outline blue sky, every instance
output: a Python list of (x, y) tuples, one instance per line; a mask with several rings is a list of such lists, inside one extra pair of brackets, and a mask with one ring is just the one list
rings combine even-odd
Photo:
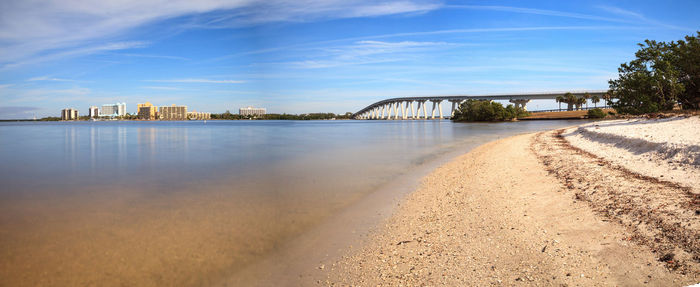
[[(156, 105), (182, 104), (193, 110), (219, 113), (249, 105), (267, 107), (269, 112), (292, 113), (356, 111), (375, 101), (400, 96), (482, 94), (606, 89), (608, 79), (616, 77), (618, 65), (632, 58), (639, 42), (648, 39), (666, 41), (677, 40), (700, 29), (700, 1), (461, 1), (399, 0), (377, 1), (350, 0), (308, 1), (304, 0), (238, 1), (203, 0), (199, 1), (132, 0), (109, 1), (51, 0), (44, 1), (4, 0), (0, 6), (0, 119), (58, 116), (61, 108), (74, 107), (85, 115), (89, 106), (126, 101), (128, 112), (135, 113), (137, 103), (149, 101)], [(529, 104), (530, 109), (555, 107), (554, 103)]]

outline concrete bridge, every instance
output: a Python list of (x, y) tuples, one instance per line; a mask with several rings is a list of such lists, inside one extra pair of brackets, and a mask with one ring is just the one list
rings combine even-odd
[[(553, 92), (551, 93), (542, 93), (510, 94), (490, 95), (470, 96), (466, 95), (460, 96), (439, 96), (411, 97), (393, 98), (380, 101), (372, 104), (353, 114), (353, 119), (371, 119), (396, 120), (419, 119), (443, 119), (442, 101), (447, 101), (451, 103), (450, 116), (454, 115), (454, 111), (462, 102), (470, 99), (481, 100), (507, 100), (516, 106), (526, 109), (526, 105), (530, 100), (537, 99), (549, 99), (554, 100), (559, 96), (563, 96), (568, 92)], [(597, 96), (601, 98), (608, 91), (602, 90), (596, 90), (594, 91), (584, 91), (570, 92), (577, 97), (582, 97), (586, 92), (591, 96)], [(433, 104), (429, 116), (426, 110), (429, 101)], [(416, 103), (417, 109), (414, 109), (414, 102)]]

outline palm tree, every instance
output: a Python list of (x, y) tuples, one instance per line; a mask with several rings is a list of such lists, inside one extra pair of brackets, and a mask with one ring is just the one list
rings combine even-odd
[(597, 103), (600, 102), (600, 97), (597, 96), (597, 95), (593, 95), (591, 99), (592, 103), (594, 103), (594, 108), (597, 108)]
[(564, 95), (565, 101), (567, 104), (567, 110), (572, 110), (572, 106), (575, 102), (576, 99), (574, 95), (573, 97), (573, 94), (569, 92), (568, 92)]
[(559, 111), (561, 111), (561, 103), (564, 101), (564, 97), (560, 96), (557, 96), (555, 99), (555, 100), (559, 105)]
[(603, 100), (604, 98), (605, 102), (604, 108), (607, 108), (610, 102), (611, 98), (611, 97), (610, 93), (607, 93), (607, 92), (603, 95)]
[(585, 93), (584, 93), (583, 97), (586, 107), (587, 110), (588, 108), (588, 99), (592, 98), (591, 97), (589, 93), (587, 92)]

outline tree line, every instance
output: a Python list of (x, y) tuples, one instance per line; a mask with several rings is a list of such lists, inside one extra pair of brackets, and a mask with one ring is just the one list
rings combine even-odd
[(247, 115), (233, 114), (227, 110), (226, 112), (219, 114), (211, 114), (211, 119), (216, 120), (287, 120), (314, 120), (349, 119), (352, 117), (352, 113), (348, 112), (344, 114), (324, 113), (293, 114), (285, 114), (287, 113), (279, 114), (272, 113), (261, 115)]
[[(588, 93), (584, 93), (583, 97), (577, 97), (568, 91), (565, 95), (556, 97), (555, 100), (559, 105), (559, 110), (561, 110), (561, 103), (567, 103), (567, 110), (580, 110), (584, 103), (588, 109), (588, 100), (590, 99), (593, 104), (597, 109), (597, 105), (601, 100), (600, 96), (594, 95), (592, 96)], [(606, 100), (609, 100), (609, 96), (607, 94), (602, 97)]]

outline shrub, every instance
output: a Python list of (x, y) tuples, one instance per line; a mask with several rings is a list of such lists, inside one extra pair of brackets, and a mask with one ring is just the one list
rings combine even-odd
[(588, 110), (588, 118), (602, 118), (606, 117), (606, 114), (602, 109), (598, 108), (593, 108), (595, 109)]
[(517, 108), (512, 105), (508, 105), (505, 109), (502, 104), (485, 100), (468, 100), (459, 105), (459, 109), (456, 110), (453, 119), (455, 121), (502, 121), (511, 120), (518, 117), (526, 116), (529, 114), (521, 108)]

